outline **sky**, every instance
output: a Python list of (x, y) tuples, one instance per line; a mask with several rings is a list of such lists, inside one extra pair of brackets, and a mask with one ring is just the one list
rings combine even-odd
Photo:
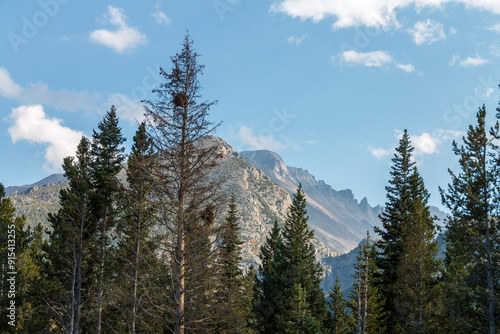
[(287, 165), (305, 169), (337, 190), (350, 188), (359, 201), (365, 196), (372, 206), (384, 203), (394, 149), (403, 130), (407, 129), (415, 149), (415, 160), (431, 196), (429, 203), (442, 208), (438, 187), (445, 188), (450, 181), (448, 168), (458, 173), (458, 159), (451, 151), (453, 139), (460, 143), (480, 106), (486, 104), (488, 124), (493, 125), (500, 95), (500, 1), (492, 0), (191, 0), (98, 1), (52, 0), (29, 1), (0, 0), (0, 180), (5, 186), (31, 184), (53, 173), (61, 172), (62, 158), (73, 155), (81, 136), (90, 136), (110, 106), (116, 105), (128, 149), (143, 114), (141, 100), (155, 98), (151, 91), (160, 84), (159, 67), (170, 70), (172, 56), (181, 50), (181, 44), (188, 30), (199, 56), (199, 63), (206, 66), (201, 80), (203, 99), (219, 102), (211, 109), (210, 120), (222, 123), (215, 133), (238, 151), (268, 149), (277, 152)]

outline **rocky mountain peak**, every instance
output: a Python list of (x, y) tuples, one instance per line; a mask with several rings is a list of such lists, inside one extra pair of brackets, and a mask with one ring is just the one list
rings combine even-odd
[(244, 151), (239, 154), (250, 164), (254, 166), (264, 172), (267, 176), (273, 178), (269, 175), (272, 175), (277, 178), (281, 178), (288, 174), (288, 169), (282, 159), (277, 153), (267, 150), (258, 150), (254, 151)]

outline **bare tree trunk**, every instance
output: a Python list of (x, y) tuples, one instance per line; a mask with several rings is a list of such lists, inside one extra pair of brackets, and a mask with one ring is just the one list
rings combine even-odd
[(495, 315), (495, 310), (496, 304), (494, 292), (493, 272), (493, 268), (491, 256), (491, 250), (489, 224), (489, 218), (487, 212), (485, 215), (486, 241), (487, 265), (487, 275), (488, 297), (488, 315), (490, 334), (496, 334)]
[(106, 239), (106, 223), (107, 219), (104, 217), (101, 227), (101, 243), (100, 256), (98, 285), (97, 306), (98, 313), (97, 316), (97, 324), (96, 333), (99, 334), (101, 333), (102, 323), (103, 287), (104, 273), (105, 261)]
[(137, 298), (138, 275), (140, 244), (140, 237), (141, 221), (140, 216), (137, 223), (136, 235), (134, 255), (133, 281), (132, 284), (132, 310), (131, 329), (131, 333), (134, 334), (136, 333), (136, 325), (137, 309), (138, 305)]

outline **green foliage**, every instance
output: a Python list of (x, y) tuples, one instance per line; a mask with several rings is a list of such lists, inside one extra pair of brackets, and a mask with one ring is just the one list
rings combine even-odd
[(311, 333), (315, 333), (316, 329), (324, 327), (327, 317), (327, 309), (323, 291), (320, 287), (322, 276), (322, 268), (315, 260), (315, 251), (312, 241), (314, 236), (307, 224), (308, 219), (307, 215), (305, 195), (300, 185), (287, 214), (282, 234), (276, 220), (270, 235), (262, 248), (260, 257), (262, 262), (259, 272), (261, 277), (257, 284), (260, 289), (259, 302), (257, 309), (257, 314), (259, 318), (260, 332), (265, 333), (273, 333), (283, 331), (300, 331), (309, 325)]
[(500, 234), (498, 222), (499, 202), (500, 151), (494, 141), (500, 138), (498, 121), (488, 137), (485, 124), (486, 110), (484, 106), (477, 112), (477, 126), (470, 125), (467, 134), (463, 139), (464, 145), (459, 147), (457, 143), (453, 142), (453, 151), (458, 156), (461, 170), (458, 175), (449, 170), (452, 180), (446, 191), (440, 189), (443, 202), (452, 212), (452, 217), (447, 223), (446, 239), (447, 245), (445, 264), (446, 269), (445, 274), (448, 317), (452, 319), (451, 328), (472, 332), (484, 332), (495, 333), (499, 325), (498, 320), (500, 312), (498, 300), (500, 295), (498, 271), (500, 260)]
[(441, 271), (441, 261), (437, 259), (438, 247), (435, 238), (435, 228), (433, 219), (430, 215), (427, 203), (429, 195), (418, 172), (415, 167), (409, 179), (408, 213), (403, 221), (402, 232), (403, 246), (397, 269), (397, 280), (394, 285), (395, 291), (395, 299), (394, 303), (396, 307), (395, 320), (395, 327), (398, 332), (413, 333), (420, 333), (437, 332), (442, 299), (439, 275)]
[(435, 238), (436, 229), (427, 204), (429, 196), (422, 179), (412, 159), (413, 148), (408, 134), (405, 129), (392, 160), (391, 179), (386, 189), (387, 193), (387, 200), (385, 209), (380, 217), (382, 221), (382, 228), (375, 228), (376, 232), (380, 234), (381, 238), (377, 245), (378, 252), (375, 260), (378, 268), (381, 269), (379, 287), (386, 301), (387, 322), (388, 332), (397, 333), (403, 331), (411, 333), (422, 333), (435, 330), (440, 307), (438, 276), (441, 270), (440, 263), (436, 258), (438, 253), (437, 242)]
[(349, 314), (347, 310), (347, 302), (341, 289), (338, 276), (336, 278), (335, 284), (331, 287), (328, 295), (329, 299), (327, 302), (327, 305), (330, 313), (330, 317), (328, 321), (328, 325), (329, 333), (334, 334), (345, 334), (350, 333), (350, 324), (351, 322)]
[(393, 164), (391, 168), (389, 184), (386, 188), (387, 194), (387, 200), (384, 211), (380, 216), (382, 223), (382, 228), (375, 227), (375, 231), (379, 234), (381, 238), (377, 246), (378, 253), (375, 260), (377, 267), (381, 270), (380, 285), (380, 289), (386, 300), (385, 309), (387, 313), (388, 328), (390, 333), (395, 326), (396, 302), (396, 289), (394, 285), (397, 281), (397, 277), (399, 262), (401, 258), (403, 246), (403, 221), (409, 217), (409, 181), (415, 164), (412, 160), (412, 153), (415, 149), (411, 146), (409, 134), (405, 130), (396, 149), (396, 153), (392, 159)]
[(354, 332), (358, 334), (373, 333), (386, 333), (386, 328), (384, 324), (384, 319), (386, 315), (384, 308), (385, 302), (376, 284), (375, 279), (378, 270), (374, 261), (375, 251), (374, 246), (370, 244), (370, 238), (367, 232), (366, 244), (360, 248), (355, 269), (353, 288), (350, 294), (350, 299), (347, 304), (351, 310)]
[(25, 220), (25, 216), (15, 217), (15, 209), (10, 199), (5, 197), (4, 185), (0, 184), (0, 310), (2, 310), (2, 315), (0, 319), (0, 331), (3, 333), (29, 333), (29, 323), (33, 317), (33, 305), (34, 303), (33, 292), (36, 288), (35, 283), (38, 277), (38, 267), (35, 261), (33, 252), (31, 248), (32, 238), (30, 230), (26, 228)]

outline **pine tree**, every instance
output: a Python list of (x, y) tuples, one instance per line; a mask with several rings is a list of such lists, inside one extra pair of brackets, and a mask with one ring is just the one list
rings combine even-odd
[[(280, 273), (282, 276), (282, 283), (284, 287), (285, 298), (285, 302), (283, 306), (284, 313), (291, 309), (291, 305), (287, 305), (287, 301), (292, 301), (298, 298), (295, 294), (299, 292), (303, 289), (304, 296), (308, 309), (320, 328), (324, 327), (327, 316), (327, 310), (324, 293), (320, 286), (323, 276), (323, 271), (321, 265), (315, 261), (315, 249), (312, 243), (315, 234), (308, 228), (308, 220), (306, 208), (306, 198), (300, 184), (295, 194), (294, 194), (291, 206), (288, 211), (282, 233), (283, 237), (282, 258), (284, 259)], [(288, 322), (293, 320), (281, 314), (282, 321)]]
[[(90, 168), (90, 141), (83, 136), (77, 148), (76, 158), (68, 157), (64, 159), (63, 168), (69, 183), (68, 188), (60, 190), (60, 203), (61, 207), (55, 215), (49, 214), (48, 218), (51, 228), (49, 235), (49, 242), (43, 251), (47, 254), (42, 271), (42, 282), (44, 293), (41, 297), (52, 312), (52, 324), (61, 332), (72, 334), (81, 333), (84, 327), (82, 308), (84, 304), (91, 305), (90, 288), (92, 283), (88, 278), (93, 276), (93, 265), (90, 246), (94, 231), (94, 227), (89, 216), (91, 188), (89, 172)], [(88, 308), (84, 311), (89, 312)]]
[(329, 299), (327, 303), (328, 308), (330, 313), (329, 325), (328, 326), (330, 333), (335, 334), (345, 334), (350, 333), (350, 322), (349, 315), (347, 309), (347, 305), (346, 300), (342, 291), (338, 276), (336, 278), (335, 284), (331, 287), (328, 295)]
[(320, 334), (322, 333), (321, 329), (322, 327), (314, 315), (307, 301), (307, 293), (306, 289), (303, 289), (300, 283), (294, 285), (291, 291), (289, 291), (289, 296), (286, 302), (286, 308), (278, 317), (278, 322), (280, 325), (280, 333), (293, 334), (297, 333), (304, 334)]
[(435, 237), (435, 230), (434, 221), (430, 214), (427, 202), (430, 195), (425, 188), (423, 181), (415, 167), (409, 179), (408, 216), (403, 220), (402, 233), (402, 240), (403, 246), (397, 270), (397, 280), (394, 285), (396, 298), (394, 302), (396, 309), (395, 318), (396, 322), (395, 327), (398, 332), (415, 333), (421, 333), (436, 332), (438, 324), (441, 296), (439, 277), (441, 270), (440, 262), (437, 258), (438, 249)]
[(351, 310), (354, 332), (358, 334), (379, 333), (386, 333), (384, 322), (385, 313), (384, 308), (384, 301), (380, 292), (375, 283), (375, 278), (377, 271), (374, 260), (375, 253), (374, 248), (370, 243), (370, 238), (368, 232), (365, 246), (360, 245), (355, 268), (353, 290), (350, 294), (350, 298), (348, 305)]
[(98, 130), (93, 133), (90, 170), (91, 184), (93, 188), (91, 199), (91, 209), (94, 222), (96, 225), (96, 246), (99, 251), (98, 258), (99, 266), (97, 280), (97, 314), (96, 325), (98, 334), (101, 332), (102, 325), (102, 321), (104, 286), (104, 279), (107, 254), (107, 249), (110, 243), (109, 236), (109, 231), (115, 224), (117, 217), (115, 206), (118, 193), (120, 189), (120, 184), (118, 180), (117, 175), (123, 167), (122, 164), (124, 160), (124, 147), (121, 146), (125, 140), (121, 133), (121, 129), (118, 125), (118, 118), (116, 112), (115, 106), (111, 106), (110, 111), (107, 112), (103, 119), (98, 125)]
[[(188, 35), (186, 35), (181, 52), (171, 58), (173, 66), (170, 74), (160, 68), (160, 74), (166, 80), (154, 92), (157, 96), (157, 101), (147, 101), (146, 118), (158, 163), (157, 168), (152, 172), (155, 179), (155, 196), (161, 209), (159, 222), (164, 233), (163, 242), (165, 261), (170, 263), (171, 277), (173, 295), (170, 299), (173, 303), (160, 306), (172, 313), (174, 333), (183, 334), (192, 326), (201, 327), (212, 319), (206, 317), (206, 293), (213, 282), (215, 253), (210, 237), (214, 231), (211, 225), (214, 219), (200, 219), (204, 212), (216, 212), (218, 201), (217, 192), (222, 179), (209, 179), (208, 176), (220, 157), (219, 147), (204, 144), (204, 140), (213, 133), (217, 125), (208, 120), (208, 112), (215, 102), (200, 102), (201, 97), (200, 93), (201, 87), (197, 77), (202, 74), (204, 66), (197, 64), (198, 56)], [(198, 308), (194, 303), (200, 303)]]
[(392, 159), (393, 165), (391, 168), (391, 179), (386, 187), (387, 195), (387, 201), (383, 212), (380, 216), (382, 223), (382, 228), (375, 227), (375, 232), (378, 233), (381, 239), (377, 242), (377, 255), (375, 259), (376, 265), (380, 270), (379, 289), (386, 300), (385, 307), (387, 318), (387, 327), (389, 333), (395, 332), (396, 316), (396, 291), (395, 284), (397, 281), (399, 263), (402, 255), (403, 247), (403, 221), (409, 217), (409, 196), (410, 190), (409, 181), (414, 169), (415, 164), (412, 160), (412, 153), (414, 149), (411, 145), (410, 138), (406, 130), (405, 130), (396, 149), (396, 153)]
[(255, 307), (254, 312), (257, 324), (256, 326), (260, 333), (270, 334), (279, 332), (277, 321), (277, 315), (279, 315), (284, 305), (284, 290), (282, 270), (284, 260), (282, 256), (283, 240), (277, 219), (276, 218), (270, 233), (265, 242), (261, 247), (259, 256), (261, 263), (258, 269), (258, 274), (256, 278), (254, 298)]
[(244, 302), (244, 280), (243, 273), (240, 267), (242, 258), (241, 255), (241, 242), (238, 234), (239, 230), (238, 217), (234, 194), (232, 194), (226, 219), (221, 231), (220, 241), (218, 246), (221, 270), (221, 280), (218, 295), (218, 300), (215, 308), (218, 313), (217, 328), (217, 333), (244, 333), (248, 330), (246, 320), (249, 315), (245, 309)]
[(489, 139), (485, 125), (486, 111), (484, 104), (477, 114), (477, 126), (470, 125), (467, 134), (463, 139), (465, 145), (459, 147), (457, 143), (453, 142), (453, 151), (459, 158), (461, 171), (458, 175), (449, 170), (452, 180), (447, 190), (440, 189), (443, 202), (452, 212), (452, 217), (447, 223), (446, 239), (447, 245), (445, 262), (449, 317), (454, 320), (451, 327), (455, 330), (471, 332), (495, 333), (498, 326), (499, 304), (499, 290), (498, 265), (500, 261), (500, 234), (498, 226), (499, 192), (499, 170), (498, 149), (493, 140), (499, 138), (498, 121)]
[[(122, 190), (118, 200), (120, 215), (116, 229), (118, 237), (116, 254), (113, 261), (116, 265), (117, 277), (114, 284), (114, 295), (119, 294), (115, 307), (119, 310), (124, 310), (123, 317), (119, 316), (113, 328), (118, 331), (131, 333), (156, 331), (153, 325), (161, 315), (156, 313), (151, 304), (155, 304), (155, 293), (153, 287), (155, 280), (167, 281), (168, 277), (161, 262), (157, 258), (158, 244), (152, 231), (156, 222), (155, 216), (158, 210), (157, 206), (153, 201), (153, 180), (151, 176), (151, 170), (155, 162), (151, 138), (147, 136), (145, 123), (141, 123), (133, 139), (133, 145), (129, 156), (127, 170), (127, 188)], [(119, 323), (127, 325), (120, 328)]]

